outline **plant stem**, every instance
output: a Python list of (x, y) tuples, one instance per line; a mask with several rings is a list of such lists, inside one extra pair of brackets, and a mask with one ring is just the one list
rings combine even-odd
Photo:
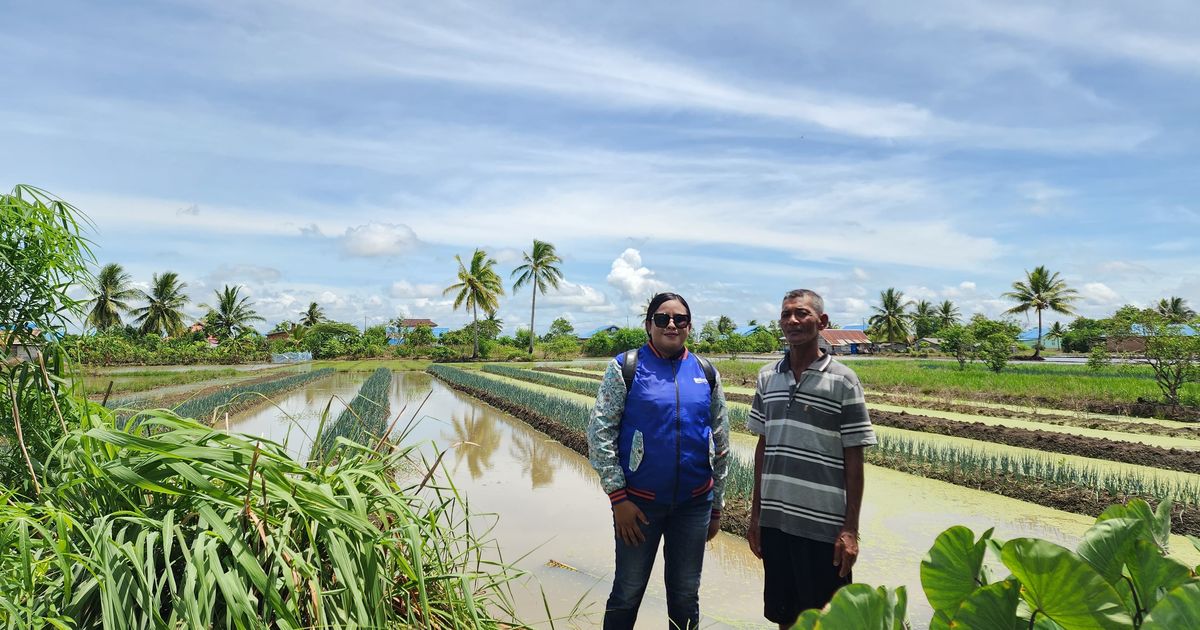
[(23, 433), (15, 391), (10, 382), (7, 388), (9, 392), (12, 406), (14, 424), (17, 438), (33, 482), (36, 495), (40, 496), (41, 488), (23, 437)]

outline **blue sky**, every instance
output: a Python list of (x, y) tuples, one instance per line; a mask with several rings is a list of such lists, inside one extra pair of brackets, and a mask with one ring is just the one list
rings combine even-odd
[[(7, 94), (0, 102), (0, 170), (10, 182), (40, 185), (73, 203), (92, 217), (98, 261), (120, 263), (144, 286), (154, 272), (178, 271), (197, 305), (226, 283), (243, 285), (271, 326), (317, 300), (335, 319), (375, 324), (403, 314), (457, 327), (470, 319), (440, 293), (454, 281), (455, 257), (484, 247), (506, 278), (534, 238), (554, 242), (564, 259), (562, 289), (539, 299), (538, 332), (560, 315), (584, 330), (626, 319), (654, 290), (673, 289), (688, 298), (697, 318), (771, 319), (785, 290), (804, 286), (823, 292), (833, 321), (849, 325), (867, 317), (881, 290), (894, 285), (911, 298), (956, 301), (964, 312), (996, 315), (1009, 306), (999, 297), (1025, 270), (1044, 263), (1080, 291), (1079, 313), (1101, 316), (1123, 303), (1148, 304), (1174, 294), (1200, 305), (1200, 135), (1196, 115), (1200, 97), (1200, 6), (1193, 2), (905, 2), (478, 3), (280, 2), (0, 3), (7, 32), (21, 34), (0, 63)], [(503, 298), (499, 314), (510, 332), (529, 319), (528, 288)]]

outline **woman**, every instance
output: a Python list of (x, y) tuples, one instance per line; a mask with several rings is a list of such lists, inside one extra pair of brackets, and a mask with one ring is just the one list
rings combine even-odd
[(651, 300), (643, 323), (650, 341), (639, 349), (618, 356), (608, 365), (588, 430), (590, 458), (611, 501), (615, 533), (616, 569), (603, 623), (606, 629), (633, 628), (661, 539), (664, 543), (665, 581), (669, 621), (672, 628), (696, 628), (699, 621), (698, 593), (705, 541), (713, 539), (719, 529), (729, 445), (729, 430), (725, 402), (718, 375), (707, 361), (689, 352), (685, 345), (692, 327), (688, 303), (675, 293), (660, 293)]

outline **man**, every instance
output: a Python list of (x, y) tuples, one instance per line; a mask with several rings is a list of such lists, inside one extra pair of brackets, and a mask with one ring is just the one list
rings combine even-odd
[(755, 454), (755, 482), (748, 538), (751, 550), (764, 561), (766, 618), (788, 629), (804, 609), (824, 607), (838, 588), (852, 581), (851, 570), (859, 552), (858, 526), (863, 487), (863, 447), (876, 443), (860, 384), (854, 372), (818, 349), (819, 333), (829, 324), (821, 296), (805, 288), (788, 292), (783, 299), (779, 322), (789, 348), (783, 359), (760, 370), (747, 428), (759, 436)]

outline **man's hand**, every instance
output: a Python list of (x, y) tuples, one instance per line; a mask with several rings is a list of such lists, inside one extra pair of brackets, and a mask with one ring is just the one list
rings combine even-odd
[(839, 577), (844, 577), (849, 574), (857, 558), (859, 552), (858, 535), (856, 531), (842, 530), (838, 535), (835, 544), (833, 561), (833, 565), (840, 567), (839, 572)]
[(632, 501), (624, 501), (613, 505), (614, 525), (618, 536), (629, 546), (636, 546), (645, 541), (645, 537), (640, 528), (638, 521), (644, 524), (649, 524), (647, 517)]
[(757, 519), (751, 519), (747, 532), (747, 539), (752, 553), (758, 558), (762, 559), (761, 544), (761, 529)]
[(716, 514), (711, 517), (707, 534), (706, 541), (712, 541), (720, 530), (720, 515)]

